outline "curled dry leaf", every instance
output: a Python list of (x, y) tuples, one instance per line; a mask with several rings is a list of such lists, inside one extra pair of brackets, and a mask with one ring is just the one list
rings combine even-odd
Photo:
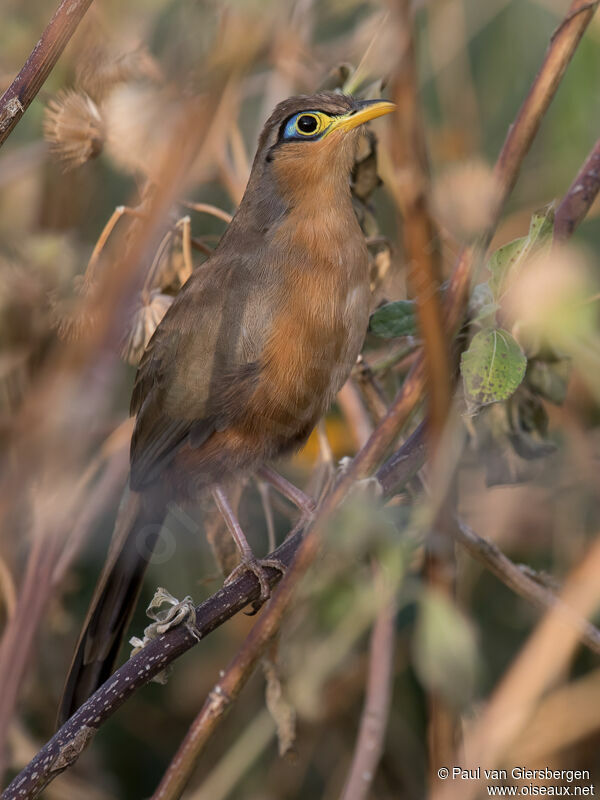
[(296, 738), (296, 713), (294, 708), (285, 697), (285, 693), (276, 663), (270, 656), (266, 656), (260, 661), (266, 681), (266, 705), (276, 725), (278, 742), (279, 755), (284, 756), (293, 750)]
[(130, 328), (124, 340), (122, 348), (122, 357), (129, 363), (134, 365), (138, 363), (142, 356), (151, 337), (173, 301), (173, 297), (162, 293), (158, 290), (154, 290), (144, 299), (134, 314), (132, 319)]
[(44, 136), (49, 143), (51, 151), (62, 161), (65, 169), (75, 168), (98, 156), (102, 151), (105, 141), (105, 126), (99, 110), (93, 100), (84, 92), (72, 90), (65, 90), (49, 101), (45, 112), (44, 125)]

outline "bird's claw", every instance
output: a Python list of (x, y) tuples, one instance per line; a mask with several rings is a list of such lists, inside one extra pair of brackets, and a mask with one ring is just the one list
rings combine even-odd
[(268, 578), (264, 569), (268, 567), (275, 569), (284, 574), (286, 570), (285, 565), (278, 559), (272, 558), (258, 559), (253, 556), (248, 556), (243, 559), (234, 569), (226, 579), (223, 585), (228, 586), (236, 580), (243, 574), (247, 572), (253, 573), (256, 577), (260, 586), (260, 598), (261, 604), (267, 600), (270, 596), (271, 590)]

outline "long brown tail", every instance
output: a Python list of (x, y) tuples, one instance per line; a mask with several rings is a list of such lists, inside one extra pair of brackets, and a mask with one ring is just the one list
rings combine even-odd
[(134, 610), (143, 581), (144, 574), (156, 542), (166, 512), (165, 505), (136, 492), (129, 492), (123, 502), (118, 515), (109, 552), (90, 605), (67, 677), (58, 716), (58, 724), (62, 725), (111, 674), (124, 636)]

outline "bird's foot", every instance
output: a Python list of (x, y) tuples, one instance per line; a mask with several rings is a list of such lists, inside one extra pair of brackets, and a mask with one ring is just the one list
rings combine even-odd
[(271, 591), (269, 580), (264, 568), (271, 568), (285, 574), (287, 568), (280, 560), (273, 558), (258, 559), (253, 555), (247, 555), (242, 560), (234, 569), (226, 579), (223, 585), (228, 586), (246, 572), (252, 572), (256, 577), (260, 586), (260, 598), (261, 604), (270, 597)]

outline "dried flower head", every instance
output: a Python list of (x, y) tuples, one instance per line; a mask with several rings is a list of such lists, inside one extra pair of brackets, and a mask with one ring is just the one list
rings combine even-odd
[(46, 109), (44, 123), (44, 136), (50, 144), (50, 148), (63, 162), (65, 169), (70, 169), (81, 165), (100, 154), (105, 140), (105, 128), (98, 108), (92, 99), (85, 93), (72, 90), (64, 90), (51, 100)]
[(124, 339), (122, 347), (122, 357), (129, 363), (134, 365), (138, 364), (151, 337), (173, 301), (173, 297), (162, 293), (158, 290), (154, 290), (148, 295), (142, 297), (142, 303), (134, 313), (130, 328)]
[(511, 323), (513, 334), (529, 352), (535, 352), (540, 342), (549, 345), (557, 352), (575, 356), (582, 344), (594, 342), (597, 348), (598, 322), (597, 305), (589, 300), (596, 295), (597, 289), (592, 270), (584, 252), (572, 246), (562, 245), (539, 253), (526, 261), (511, 278), (503, 299), (503, 310), (506, 320)]
[(126, 83), (114, 88), (103, 103), (103, 115), (106, 121), (107, 139), (107, 153), (119, 169), (132, 173), (140, 173), (156, 181), (165, 156), (172, 142), (173, 131), (182, 113), (181, 98), (173, 91), (148, 85)]
[(486, 163), (477, 158), (454, 166), (435, 181), (433, 188), (433, 209), (440, 222), (452, 236), (461, 241), (469, 241), (484, 231), (492, 221), (498, 198), (498, 186), (491, 169)]
[(87, 280), (82, 275), (78, 275), (73, 278), (73, 295), (68, 298), (61, 297), (57, 292), (50, 292), (49, 297), (51, 312), (51, 323), (58, 333), (59, 338), (69, 341), (77, 341), (83, 333), (96, 323), (97, 317), (91, 310), (94, 306), (93, 300), (97, 285)]

